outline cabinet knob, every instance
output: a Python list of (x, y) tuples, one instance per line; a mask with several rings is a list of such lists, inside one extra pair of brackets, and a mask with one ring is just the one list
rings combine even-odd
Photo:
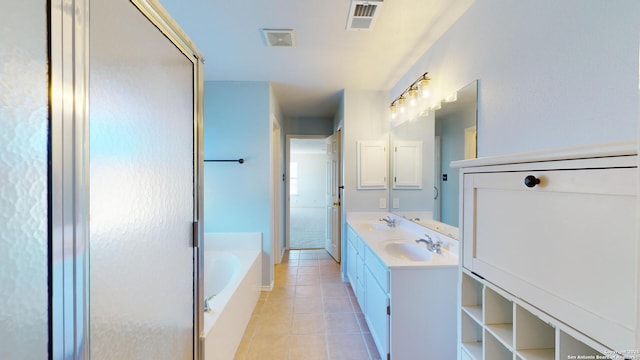
[(538, 184), (540, 184), (540, 179), (532, 175), (529, 175), (525, 177), (524, 182), (525, 186), (532, 188), (536, 186)]

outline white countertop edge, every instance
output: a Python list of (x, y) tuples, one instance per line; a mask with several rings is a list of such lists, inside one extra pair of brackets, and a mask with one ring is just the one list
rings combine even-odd
[[(384, 265), (389, 269), (431, 269), (454, 267), (458, 267), (459, 260), (458, 255), (458, 240), (450, 238), (445, 235), (419, 225), (390, 213), (382, 212), (347, 212), (347, 222)], [(380, 248), (381, 244), (390, 241), (398, 240), (411, 242), (427, 233), (434, 239), (442, 240), (445, 244), (446, 251), (446, 255), (433, 255), (436, 256), (443, 256), (447, 260), (435, 261), (427, 261), (423, 262), (408, 260), (403, 260), (383, 253)], [(395, 219), (400, 222), (392, 234), (389, 234), (385, 231), (366, 231), (362, 228), (366, 222), (376, 221), (387, 216)]]
[(587, 158), (622, 156), (633, 156), (638, 154), (638, 143), (635, 141), (626, 141), (611, 143), (590, 145), (566, 148), (537, 151), (494, 156), (465, 160), (453, 161), (450, 166), (454, 168), (461, 168), (520, 163), (547, 161), (567, 160)]

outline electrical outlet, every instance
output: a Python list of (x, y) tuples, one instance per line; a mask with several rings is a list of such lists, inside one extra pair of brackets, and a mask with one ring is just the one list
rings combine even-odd
[(387, 207), (387, 202), (386, 198), (380, 198), (379, 201), (379, 208), (382, 209), (386, 209)]
[(392, 206), (395, 210), (396, 209), (400, 208), (399, 199), (400, 198), (393, 198), (392, 202)]

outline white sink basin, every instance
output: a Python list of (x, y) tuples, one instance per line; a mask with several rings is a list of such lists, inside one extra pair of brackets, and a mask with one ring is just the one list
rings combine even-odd
[(376, 222), (372, 222), (368, 224), (371, 226), (372, 230), (387, 231), (391, 229), (393, 229), (386, 224), (387, 223)]
[(388, 231), (394, 228), (389, 227), (386, 223), (385, 223), (377, 221), (365, 221), (367, 222), (363, 222), (364, 227), (369, 231)]
[(393, 256), (401, 259), (417, 261), (423, 261), (430, 260), (433, 254), (425, 248), (419, 247), (415, 245), (409, 243), (401, 242), (392, 242), (384, 245), (384, 250), (389, 254)]

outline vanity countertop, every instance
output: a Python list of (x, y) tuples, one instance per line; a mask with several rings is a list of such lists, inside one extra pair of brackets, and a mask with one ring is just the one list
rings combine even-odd
[[(458, 263), (458, 241), (439, 233), (392, 214), (379, 212), (348, 212), (347, 217), (347, 222), (364, 242), (389, 269), (399, 269), (441, 267), (456, 267)], [(427, 234), (434, 241), (443, 241), (441, 255), (429, 252), (424, 244), (416, 244), (415, 239), (425, 239)], [(426, 260), (412, 260), (410, 256), (394, 255), (389, 250), (392, 243), (400, 244), (399, 248), (407, 249), (418, 256), (431, 257)], [(396, 227), (388, 227), (385, 222), (378, 220), (389, 216), (397, 222)]]

